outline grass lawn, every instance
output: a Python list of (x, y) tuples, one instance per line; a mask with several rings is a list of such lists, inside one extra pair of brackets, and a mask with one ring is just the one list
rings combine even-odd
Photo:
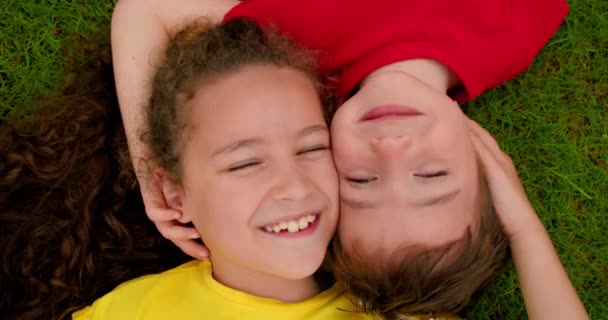
[[(608, 0), (570, 0), (571, 12), (565, 23), (525, 74), (485, 94), (465, 107), (468, 113), (488, 128), (512, 157), (517, 165), (532, 202), (537, 209), (592, 319), (608, 319), (608, 80)], [(61, 85), (65, 70), (77, 63), (80, 54), (78, 46), (83, 36), (108, 30), (113, 1), (105, 0), (72, 1), (64, 0), (2, 0), (0, 4), (0, 118), (27, 111), (33, 102)], [(469, 319), (525, 319), (525, 311), (513, 266), (470, 308)]]

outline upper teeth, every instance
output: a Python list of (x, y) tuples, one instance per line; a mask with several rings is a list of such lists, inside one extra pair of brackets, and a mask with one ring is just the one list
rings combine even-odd
[(269, 225), (264, 227), (265, 231), (278, 233), (284, 230), (286, 230), (291, 233), (294, 233), (305, 229), (316, 220), (316, 215), (312, 214), (309, 214), (298, 219), (294, 220), (283, 221), (277, 224)]

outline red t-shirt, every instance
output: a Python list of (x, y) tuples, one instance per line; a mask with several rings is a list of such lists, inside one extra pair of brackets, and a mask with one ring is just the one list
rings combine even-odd
[(464, 84), (464, 90), (455, 97), (461, 101), (469, 100), (523, 72), (562, 22), (567, 14), (568, 6), (565, 0), (386, 0), (379, 1), (360, 0), (247, 0), (234, 7), (225, 17), (225, 21), (239, 17), (246, 17), (254, 20), (264, 26), (272, 25), (301, 44), (320, 53), (320, 70), (339, 77), (339, 94), (346, 95), (371, 72), (385, 65), (404, 60), (419, 58), (434, 59), (446, 65), (456, 73)]

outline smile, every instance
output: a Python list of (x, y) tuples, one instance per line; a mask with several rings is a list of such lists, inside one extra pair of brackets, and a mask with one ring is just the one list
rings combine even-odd
[(370, 121), (384, 119), (389, 118), (410, 117), (423, 115), (419, 111), (413, 108), (405, 106), (397, 105), (387, 105), (383, 106), (376, 107), (364, 114), (360, 121)]
[(308, 214), (295, 219), (287, 220), (272, 224), (262, 227), (263, 230), (268, 233), (278, 234), (285, 233), (299, 233), (307, 230), (312, 229), (318, 224), (317, 222), (320, 214)]

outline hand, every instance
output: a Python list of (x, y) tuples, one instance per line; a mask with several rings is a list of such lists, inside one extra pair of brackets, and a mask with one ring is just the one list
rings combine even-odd
[(197, 259), (206, 260), (209, 258), (209, 251), (205, 246), (196, 241), (200, 236), (198, 232), (195, 228), (186, 227), (178, 220), (182, 218), (180, 212), (169, 208), (159, 186), (154, 179), (139, 177), (141, 192), (145, 207), (146, 213), (156, 226), (159, 231), (163, 236), (171, 241), (185, 253)]
[(497, 142), (488, 131), (483, 128), (473, 120), (469, 120), (469, 125), (471, 138), (478, 154), (478, 157), (490, 191), (494, 207), (506, 233), (511, 240), (517, 235), (532, 231), (539, 227), (544, 228), (534, 209), (530, 203), (521, 182), (516, 169), (511, 158), (501, 150)]

